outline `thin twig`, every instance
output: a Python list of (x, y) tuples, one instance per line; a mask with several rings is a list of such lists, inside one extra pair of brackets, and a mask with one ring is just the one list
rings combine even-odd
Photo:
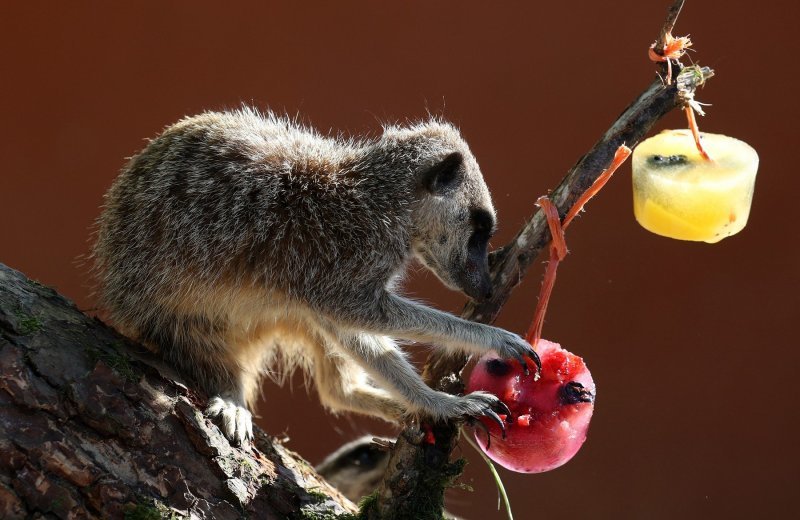
[[(683, 66), (676, 60), (674, 73), (678, 80), (666, 86), (659, 77), (647, 87), (625, 110), (587, 154), (574, 165), (549, 197), (562, 217), (610, 164), (618, 147), (624, 143), (632, 148), (641, 141), (655, 123), (673, 109), (683, 107), (687, 96), (714, 74), (708, 67), (693, 67), (682, 74)], [(492, 322), (533, 261), (551, 239), (543, 213), (539, 210), (526, 223), (511, 242), (490, 256), (493, 295), (488, 301), (468, 304), (461, 315), (465, 318), (484, 323)], [(432, 451), (454, 446), (458, 431), (450, 422), (432, 426), (436, 439), (435, 445), (423, 443), (398, 443), (391, 456), (388, 469), (376, 497), (383, 513), (399, 510), (392, 505), (415, 500), (414, 492), (409, 492), (409, 479), (425, 479), (429, 484), (435, 481), (436, 466), (443, 466), (441, 455)], [(463, 393), (464, 385), (460, 375), (469, 360), (468, 356), (445, 356), (435, 352), (430, 357), (423, 373), (426, 382), (436, 389), (454, 394)], [(667, 31), (671, 32), (685, 0), (677, 0), (671, 5), (657, 43), (662, 50)], [(400, 436), (411, 439), (419, 434), (418, 425), (411, 425)], [(412, 471), (406, 464), (397, 464), (393, 461), (417, 461)], [(379, 518), (400, 518), (389, 514)], [(392, 483), (399, 483), (403, 486), (399, 489)]]
[(682, 8), (685, 0), (675, 0), (668, 10), (667, 17), (663, 25), (658, 39), (654, 47), (655, 53), (662, 54), (668, 35), (671, 34)]

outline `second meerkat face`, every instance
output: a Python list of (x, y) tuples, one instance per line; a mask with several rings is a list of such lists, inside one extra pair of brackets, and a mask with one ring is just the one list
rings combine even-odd
[(491, 295), (491, 283), (488, 266), (488, 243), (496, 228), (495, 212), (488, 189), (475, 159), (468, 150), (450, 152), (425, 171), (421, 176), (422, 194), (414, 214), (414, 234), (412, 245), (415, 254), (448, 288), (460, 290), (475, 300), (484, 300)]

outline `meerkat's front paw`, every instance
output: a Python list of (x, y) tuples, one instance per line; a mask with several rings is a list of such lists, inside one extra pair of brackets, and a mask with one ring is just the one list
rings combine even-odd
[(243, 446), (253, 440), (252, 419), (252, 415), (248, 410), (233, 400), (227, 399), (219, 396), (215, 396), (210, 399), (205, 415), (217, 423), (225, 436), (231, 443), (241, 446)]
[(529, 371), (525, 357), (529, 358), (536, 364), (536, 376), (537, 380), (542, 367), (541, 361), (537, 353), (527, 341), (516, 334), (501, 329), (497, 329), (498, 333), (494, 344), (492, 347), (502, 358), (516, 358), (521, 365), (525, 374), (528, 375)]
[(507, 418), (511, 416), (511, 412), (508, 408), (499, 398), (492, 394), (481, 391), (476, 391), (463, 396), (447, 396), (452, 399), (450, 408), (446, 414), (448, 419), (465, 418), (471, 421), (484, 415), (497, 423), (505, 436), (505, 421), (497, 414), (504, 414)]

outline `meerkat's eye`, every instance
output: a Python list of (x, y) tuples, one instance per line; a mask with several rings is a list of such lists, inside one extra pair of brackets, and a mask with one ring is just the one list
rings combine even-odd
[(463, 178), (463, 157), (461, 153), (457, 152), (453, 152), (425, 172), (422, 179), (423, 186), (431, 193), (435, 195), (443, 195), (450, 191), (458, 185)]

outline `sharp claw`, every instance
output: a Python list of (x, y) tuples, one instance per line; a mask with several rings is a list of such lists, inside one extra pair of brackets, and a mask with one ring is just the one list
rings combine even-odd
[(526, 361), (524, 355), (520, 355), (516, 358), (520, 364), (522, 368), (523, 374), (526, 376), (528, 376), (530, 372)]
[(473, 427), (477, 427), (483, 430), (486, 434), (487, 439), (486, 442), (486, 451), (490, 450), (491, 437), (490, 432), (488, 426), (481, 421), (475, 418), (470, 418), (470, 423)]
[(542, 368), (542, 363), (540, 358), (538, 354), (535, 350), (531, 349), (531, 354), (530, 352), (529, 357), (533, 360), (537, 367), (537, 370), (534, 379), (538, 380), (541, 374)]
[(499, 411), (503, 414), (507, 416), (507, 419), (510, 423), (511, 419), (511, 412), (510, 410), (504, 402), (500, 401), (498, 401), (498, 405)]
[(502, 434), (502, 438), (505, 439), (506, 435), (505, 424), (503, 420), (499, 416), (497, 413), (490, 409), (483, 414), (488, 417), (497, 423), (501, 429)]

